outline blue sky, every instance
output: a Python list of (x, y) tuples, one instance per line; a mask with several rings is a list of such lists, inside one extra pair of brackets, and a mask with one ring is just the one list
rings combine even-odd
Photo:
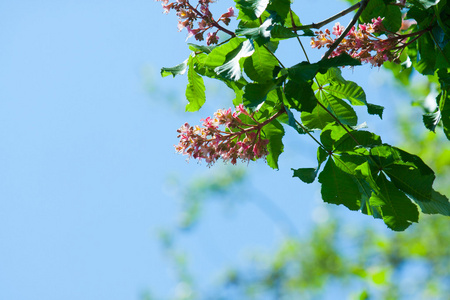
[[(208, 104), (198, 114), (183, 114), (185, 78), (159, 78), (159, 68), (178, 64), (190, 54), (185, 44), (185, 33), (177, 33), (175, 14), (162, 15), (160, 4), (150, 0), (116, 1), (0, 1), (0, 299), (137, 299), (141, 293), (150, 289), (157, 295), (170, 296), (176, 282), (155, 238), (157, 230), (176, 221), (177, 203), (167, 187), (167, 178), (175, 174), (186, 183), (197, 175), (214, 174), (214, 169), (191, 162), (187, 164), (182, 157), (175, 154), (176, 130), (186, 120), (193, 122), (209, 115), (220, 106), (231, 105), (231, 94), (215, 83), (207, 81)], [(250, 204), (244, 204), (229, 222), (219, 207), (209, 211), (203, 225), (192, 238), (184, 242), (184, 247), (195, 255), (196, 275), (207, 278), (229, 263), (238, 263), (243, 249), (270, 248), (280, 239), (280, 231)], [(315, 144), (290, 132), (285, 142), (286, 150), (280, 162), (280, 171), (273, 171), (262, 163), (250, 163), (251, 187), (277, 202), (305, 233), (312, 218), (311, 209), (317, 206), (318, 186), (304, 184), (293, 178), (290, 168), (314, 166)], [(345, 7), (343, 2), (316, 1), (305, 5), (303, 23), (319, 21)], [(373, 83), (378, 71), (366, 67), (363, 71), (347, 71), (348, 79), (358, 81), (373, 97), (369, 102), (389, 105)], [(293, 63), (303, 59), (297, 46), (295, 55), (289, 47), (279, 50)], [(376, 130), (381, 124), (371, 117), (368, 123)], [(221, 249), (225, 256), (212, 255), (214, 247)], [(224, 8), (232, 5), (222, 0), (219, 5)]]

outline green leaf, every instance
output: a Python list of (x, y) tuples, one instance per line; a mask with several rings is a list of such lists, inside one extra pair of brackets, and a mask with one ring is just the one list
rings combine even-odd
[(418, 156), (410, 154), (400, 149), (385, 144), (372, 148), (370, 152), (373, 161), (377, 164), (378, 168), (388, 175), (392, 183), (399, 189), (406, 193), (417, 202), (427, 202), (431, 201), (432, 187), (435, 177), (434, 173)]
[(423, 8), (427, 9), (439, 3), (441, 1), (439, 0), (416, 0), (412, 2), (415, 2), (420, 3), (423, 7)]
[(211, 53), (214, 48), (218, 46), (215, 45), (211, 46), (198, 45), (190, 43), (188, 43), (189, 49), (192, 51), (196, 52), (200, 52), (208, 54)]
[(333, 95), (341, 99), (345, 99), (350, 101), (352, 105), (367, 105), (366, 97), (365, 93), (361, 87), (354, 82), (350, 81), (346, 81), (345, 84), (332, 84), (323, 87), (324, 90)]
[(315, 64), (311, 64), (305, 61), (298, 64), (297, 64), (292, 67), (287, 69), (288, 74), (290, 79), (297, 81), (304, 82), (308, 81), (314, 78), (314, 77), (318, 71), (319, 71), (320, 67), (317, 63)]
[(267, 94), (281, 84), (284, 78), (280, 78), (275, 80), (270, 80), (266, 82), (262, 83), (251, 83), (246, 85), (244, 94), (243, 99), (244, 106), (251, 108), (254, 108), (266, 100)]
[[(253, 43), (249, 40), (242, 40), (238, 43), (237, 47), (226, 53), (225, 61), (220, 65), (213, 70), (218, 74), (224, 77), (224, 78), (236, 81), (240, 79), (242, 75), (241, 72), (241, 59), (252, 55), (254, 51)], [(229, 43), (224, 45), (216, 48), (208, 55), (207, 64), (213, 64), (223, 59), (216, 57), (222, 53), (223, 53), (223, 49), (219, 49), (226, 45), (226, 51), (230, 49)], [(231, 39), (233, 40), (237, 38)], [(213, 56), (213, 58), (209, 57)]]
[(323, 92), (319, 92), (316, 96), (318, 96), (318, 99), (323, 106), (327, 108), (328, 112), (321, 106), (316, 106), (311, 113), (303, 111), (301, 115), (302, 122), (307, 128), (314, 129), (320, 129), (324, 128), (327, 124), (335, 122), (335, 118), (330, 115), (330, 113), (336, 117), (340, 122), (347, 125), (354, 126), (357, 124), (357, 116), (355, 112), (351, 106), (341, 99), (329, 94)]
[(369, 0), (366, 7), (361, 15), (360, 19), (362, 20), (362, 23), (366, 23), (371, 22), (372, 18), (376, 18), (379, 16), (383, 17), (386, 6), (383, 0)]
[(318, 74), (317, 79), (319, 83), (322, 88), (322, 90), (338, 98), (348, 100), (353, 105), (366, 105), (369, 114), (378, 114), (382, 119), (382, 114), (384, 109), (382, 106), (374, 105), (367, 102), (365, 93), (362, 88), (355, 83), (351, 81), (347, 81), (342, 77), (339, 69), (335, 68), (330, 68), (324, 75)]
[(379, 188), (379, 194), (373, 193), (369, 201), (371, 205), (380, 207), (383, 219), (388, 227), (396, 231), (402, 231), (409, 227), (414, 222), (418, 222), (419, 213), (416, 207), (406, 195), (397, 189), (394, 184), (387, 180), (387, 179), (382, 172), (376, 180), (376, 182)]
[(436, 109), (436, 111), (432, 113), (428, 113), (423, 115), (423, 122), (426, 128), (433, 132), (435, 132), (435, 129), (441, 119), (441, 113), (439, 109)]
[(246, 21), (250, 21), (258, 19), (262, 14), (265, 10), (268, 4), (269, 4), (269, 0), (238, 0), (234, 2), (236, 2), (236, 6), (239, 11), (238, 19)]
[(430, 214), (441, 214), (446, 216), (450, 216), (450, 204), (449, 199), (445, 196), (434, 190), (433, 189), (431, 196), (431, 200), (428, 202), (416, 202), (419, 206), (421, 209), (423, 213)]
[(369, 114), (373, 115), (377, 115), (382, 119), (383, 112), (385, 107), (381, 106), (368, 103), (367, 104), (367, 109)]
[(298, 124), (293, 114), (290, 110), (289, 108), (285, 107), (286, 113), (287, 114), (283, 114), (279, 117), (277, 119), (282, 122), (290, 126), (296, 130), (299, 134), (306, 134), (306, 133), (302, 127), (298, 125)]
[(177, 66), (169, 68), (162, 68), (161, 71), (161, 76), (164, 77), (168, 76), (169, 75), (173, 75), (174, 78), (177, 75), (182, 75), (186, 72), (188, 60), (187, 58), (185, 61), (180, 64), (177, 65)]
[(424, 75), (433, 75), (435, 71), (436, 61), (437, 54), (435, 50), (435, 45), (430, 33), (425, 33), (427, 34), (422, 35), (420, 39), (418, 39), (418, 52), (417, 61), (412, 61), (415, 69), (419, 72)]
[(248, 77), (254, 81), (259, 82), (264, 82), (270, 80), (274, 78), (274, 72), (276, 68), (279, 64), (277, 60), (266, 48), (255, 45), (254, 49), (254, 53), (248, 58), (244, 62), (243, 66), (244, 70)]
[(398, 32), (401, 26), (402, 22), (402, 15), (401, 11), (399, 7), (394, 5), (387, 5), (382, 15), (384, 16), (382, 23), (387, 30), (393, 32)]
[(266, 159), (267, 159), (267, 163), (271, 168), (275, 169), (279, 169), (278, 163), (278, 159), (284, 148), (282, 141), (282, 139), (285, 133), (283, 127), (277, 120), (273, 120), (273, 121), (263, 127), (262, 134), (264, 138), (269, 139), (268, 148), (269, 154)]
[(437, 96), (439, 108), (441, 112), (441, 118), (444, 130), (446, 136), (450, 141), (450, 73), (446, 70), (439, 70), (438, 73), (439, 78), (439, 82), (441, 86), (441, 93)]
[(348, 82), (342, 77), (342, 73), (340, 69), (335, 67), (333, 67), (328, 69), (326, 73), (323, 74), (319, 73), (316, 76), (316, 81), (317, 79), (319, 85), (321, 86), (325, 86), (327, 84), (345, 84)]
[(276, 12), (277, 14), (281, 19), (285, 19), (288, 15), (290, 10), (291, 0), (271, 0), (268, 6), (267, 5), (267, 10)]
[(319, 168), (301, 168), (297, 169), (290, 169), (294, 171), (293, 173), (293, 177), (297, 177), (304, 182), (309, 184), (310, 183), (314, 182), (315, 179), (317, 175), (318, 169)]
[(286, 105), (290, 108), (295, 109), (301, 112), (301, 111), (312, 112), (314, 108), (315, 108), (317, 104), (317, 100), (310, 83), (303, 81), (293, 81), (291, 80), (286, 83), (284, 91), (286, 98)]
[(354, 66), (361, 65), (360, 61), (352, 57), (346, 53), (343, 53), (338, 56), (331, 58), (327, 59), (323, 59), (321, 60), (317, 63), (320, 67), (319, 71), (323, 74), (327, 72), (328, 69), (333, 67)]
[(206, 100), (205, 92), (205, 88), (203, 78), (197, 74), (194, 68), (194, 61), (191, 56), (189, 59), (189, 67), (187, 76), (188, 78), (188, 83), (185, 94), (187, 99), (190, 102), (186, 106), (186, 110), (191, 112), (198, 111), (202, 107)]
[(342, 204), (351, 210), (360, 210), (360, 204), (361, 194), (357, 185), (352, 178), (353, 177), (340, 169), (331, 157), (330, 157), (324, 167), (318, 178), (320, 183), (322, 184), (321, 189), (322, 198), (326, 202), (338, 205)]

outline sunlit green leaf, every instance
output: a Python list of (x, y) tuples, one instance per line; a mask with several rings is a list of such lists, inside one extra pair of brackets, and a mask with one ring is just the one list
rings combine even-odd
[(186, 106), (186, 111), (194, 112), (198, 110), (202, 107), (206, 100), (205, 89), (203, 78), (199, 75), (197, 73), (194, 68), (194, 61), (191, 56), (189, 60), (189, 67), (187, 76), (188, 78), (188, 83), (185, 94), (187, 99), (190, 102)]
[(311, 113), (303, 111), (301, 117), (303, 124), (308, 128), (313, 129), (317, 128), (320, 129), (324, 128), (327, 124), (335, 122), (336, 118), (342, 123), (348, 125), (355, 126), (357, 123), (357, 116), (355, 112), (351, 106), (341, 99), (329, 94), (320, 91), (317, 95), (320, 102), (327, 110), (326, 110), (321, 106), (317, 105)]
[(269, 0), (237, 0), (236, 2), (236, 6), (239, 11), (238, 19), (249, 21), (254, 20), (260, 17), (265, 10), (268, 4), (269, 4)]
[(187, 68), (188, 60), (187, 58), (185, 61), (180, 64), (177, 65), (177, 66), (169, 68), (162, 68), (161, 71), (161, 76), (164, 77), (171, 75), (174, 77), (177, 75), (182, 75), (186, 72)]
[(270, 80), (275, 77), (274, 70), (279, 64), (277, 60), (266, 48), (255, 45), (254, 49), (254, 53), (248, 58), (244, 61), (244, 70), (248, 77), (254, 81), (259, 82), (264, 82)]

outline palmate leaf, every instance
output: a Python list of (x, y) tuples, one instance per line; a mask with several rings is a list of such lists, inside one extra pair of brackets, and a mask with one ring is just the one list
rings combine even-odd
[(395, 186), (407, 194), (416, 201), (428, 202), (431, 201), (432, 185), (435, 178), (434, 172), (417, 156), (408, 153), (392, 146), (384, 144), (373, 148), (369, 151), (373, 160), (382, 171), (387, 174)]
[(326, 107), (328, 111), (327, 111), (321, 106), (317, 105), (311, 113), (303, 111), (301, 115), (302, 122), (307, 128), (312, 129), (322, 129), (328, 124), (335, 122), (337, 120), (331, 115), (333, 115), (343, 124), (354, 126), (357, 124), (357, 116), (355, 112), (351, 106), (344, 101), (332, 95), (328, 94), (324, 92), (320, 92), (316, 94), (316, 96), (322, 105)]
[(450, 203), (448, 198), (435, 191), (432, 187), (435, 177), (434, 173), (418, 156), (410, 154), (400, 149), (387, 145), (382, 145), (373, 148), (370, 152), (373, 160), (390, 179), (393, 184), (416, 202), (421, 208), (424, 213), (439, 213), (445, 215), (450, 215)]
[[(324, 74), (317, 74), (317, 79), (319, 83), (322, 88), (322, 90), (340, 99), (346, 99), (353, 105), (359, 106), (360, 105), (366, 105), (367, 107), (368, 113), (373, 115), (375, 114), (382, 118), (384, 107), (368, 103), (366, 100), (366, 95), (362, 88), (354, 82), (345, 80), (342, 76), (340, 70), (336, 68), (331, 68)], [(314, 89), (318, 89), (317, 85)]]

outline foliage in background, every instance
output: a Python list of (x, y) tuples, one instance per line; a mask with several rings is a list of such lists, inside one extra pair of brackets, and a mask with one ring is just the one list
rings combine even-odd
[[(194, 226), (200, 221), (202, 208), (212, 199), (218, 200), (223, 203), (240, 203), (244, 200), (256, 202), (260, 199), (251, 199), (252, 193), (244, 192), (249, 188), (242, 170), (227, 168), (214, 177), (208, 176), (195, 179), (179, 191), (183, 208), (178, 226), (162, 231), (160, 237), (168, 258), (172, 261), (179, 281), (172, 300), (201, 299), (321, 299), (337, 294), (346, 299), (445, 299), (450, 292), (450, 250), (447, 246), (450, 242), (450, 233), (447, 229), (448, 219), (444, 216), (422, 216), (425, 221), (419, 226), (415, 226), (406, 232), (386, 234), (380, 232), (367, 224), (363, 226), (356, 226), (331, 211), (325, 220), (316, 224), (308, 235), (300, 237), (293, 231), (286, 230), (284, 238), (275, 251), (266, 253), (258, 252), (242, 266), (236, 267), (231, 266), (222, 272), (222, 276), (216, 280), (216, 284), (203, 289), (198, 288), (199, 283), (189, 271), (189, 256), (178, 242), (179, 237), (187, 234), (186, 229), (196, 230)], [(399, 128), (406, 138), (404, 143), (414, 145), (422, 154), (433, 153), (439, 157), (450, 151), (450, 146), (434, 148), (435, 142), (430, 143), (429, 135), (415, 135), (415, 127), (407, 126), (400, 121)], [(435, 168), (446, 182), (450, 181), (450, 171), (446, 160), (435, 161)], [(285, 217), (270, 219), (281, 227), (289, 223), (289, 218)], [(449, 186), (443, 184), (442, 188), (449, 192)], [(153, 298), (148, 294), (146, 300), (162, 298)], [(235, 195), (246, 195), (241, 198)]]
[[(362, 127), (353, 106), (365, 106), (369, 114), (382, 116), (384, 107), (367, 102), (365, 91), (356, 83), (344, 79), (339, 68), (347, 66), (357, 67), (364, 61), (379, 66), (384, 63), (400, 81), (407, 81), (413, 69), (435, 83), (437, 94), (435, 107), (423, 115), (423, 124), (432, 131), (441, 126), (446, 137), (450, 140), (450, 42), (450, 8), (446, 0), (436, 1), (419, 0), (405, 1), (381, 0), (362, 0), (343, 11), (321, 22), (303, 26), (288, 0), (236, 0), (239, 24), (234, 31), (226, 27), (236, 12), (232, 7), (215, 20), (210, 8), (211, 0), (201, 0), (196, 5), (187, 0), (172, 2), (164, 0), (162, 4), (165, 12), (175, 11), (179, 19), (178, 30), (186, 29), (190, 36), (201, 42), (206, 37), (207, 46), (188, 44), (192, 53), (185, 61), (174, 67), (161, 69), (162, 76), (187, 74), (188, 84), (186, 89), (187, 111), (198, 111), (206, 101), (203, 76), (221, 81), (236, 93), (232, 103), (242, 112), (231, 126), (225, 122), (225, 129), (213, 136), (206, 135), (221, 122), (218, 116), (203, 120), (203, 127), (186, 124), (179, 130), (180, 143), (176, 147), (177, 151), (193, 159), (206, 160), (209, 165), (220, 158), (233, 164), (240, 160), (253, 160), (264, 157), (271, 168), (278, 169), (278, 158), (284, 152), (283, 139), (286, 127), (291, 127), (301, 135), (311, 137), (317, 144), (317, 167), (293, 169), (293, 175), (309, 184), (317, 178), (321, 185), (321, 194), (325, 202), (340, 205), (383, 220), (388, 227), (396, 231), (403, 231), (419, 219), (419, 213), (450, 215), (450, 203), (447, 197), (436, 191), (433, 186), (436, 176), (433, 170), (418, 156), (382, 142), (382, 138)], [(276, 54), (279, 44), (288, 39), (297, 39), (306, 59), (292, 66), (285, 66)], [(309, 59), (302, 42), (304, 36), (309, 37), (312, 47), (328, 49), (321, 60), (312, 63)], [(337, 22), (333, 28), (334, 39), (329, 30), (312, 32), (357, 9), (353, 19), (345, 28)], [(227, 34), (230, 38), (219, 44), (219, 31)], [(262, 152), (261, 147), (266, 145), (267, 149)]]

